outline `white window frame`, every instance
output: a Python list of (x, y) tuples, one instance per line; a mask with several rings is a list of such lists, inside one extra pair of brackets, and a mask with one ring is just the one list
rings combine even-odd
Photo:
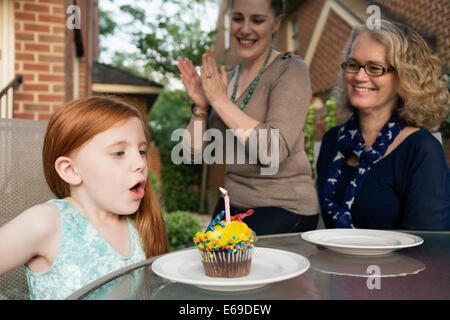
[[(299, 50), (300, 45), (299, 40), (299, 30), (298, 17), (294, 16), (288, 20), (287, 27), (287, 50), (290, 51), (295, 52), (293, 51)], [(295, 27), (296, 25), (296, 29), (295, 31)]]
[(231, 9), (228, 8), (225, 13), (224, 18), (224, 48), (225, 50), (229, 50), (231, 45), (230, 38), (230, 33), (231, 15)]

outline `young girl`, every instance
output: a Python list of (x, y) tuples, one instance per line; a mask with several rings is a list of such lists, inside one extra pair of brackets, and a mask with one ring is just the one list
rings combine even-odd
[(150, 136), (144, 122), (136, 109), (122, 102), (107, 97), (93, 97), (78, 100), (57, 111), (50, 119), (44, 141), (43, 152), (44, 172), (48, 185), (57, 198), (28, 209), (0, 229), (0, 274), (5, 273), (25, 263), (31, 299), (62, 299), (96, 279), (125, 266), (168, 252), (168, 241), (164, 223), (148, 178), (147, 149)]

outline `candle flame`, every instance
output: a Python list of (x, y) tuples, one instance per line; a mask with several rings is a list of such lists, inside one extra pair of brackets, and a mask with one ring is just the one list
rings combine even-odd
[(223, 188), (219, 187), (219, 189), (221, 192), (222, 193), (226, 195), (227, 195), (228, 192), (226, 192), (228, 191)]

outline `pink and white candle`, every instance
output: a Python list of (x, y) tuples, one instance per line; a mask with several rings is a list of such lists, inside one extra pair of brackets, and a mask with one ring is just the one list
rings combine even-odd
[(226, 190), (223, 188), (219, 187), (220, 190), (224, 196), (225, 208), (225, 213), (226, 223), (227, 227), (231, 222), (230, 215), (230, 202), (227, 190)]

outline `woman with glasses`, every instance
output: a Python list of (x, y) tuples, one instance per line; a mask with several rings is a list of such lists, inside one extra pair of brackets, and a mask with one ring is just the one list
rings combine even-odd
[(450, 174), (441, 145), (430, 132), (437, 129), (447, 114), (449, 99), (446, 84), (441, 80), (439, 59), (431, 53), (424, 40), (413, 30), (403, 25), (382, 20), (380, 29), (369, 29), (364, 25), (355, 27), (343, 56), (341, 80), (338, 90), (341, 105), (350, 109), (353, 113), (352, 117), (346, 122), (329, 130), (323, 138), (317, 165), (317, 185), (323, 219), (327, 228), (408, 229), (415, 230), (450, 230)]
[[(224, 148), (219, 147), (225, 162), (225, 188), (229, 194), (231, 216), (254, 208), (254, 213), (244, 220), (258, 235), (305, 231), (315, 229), (319, 218), (319, 202), (312, 180), (312, 174), (305, 150), (303, 129), (311, 99), (311, 89), (307, 65), (301, 58), (289, 52), (279, 52), (271, 46), (281, 24), (283, 13), (283, 0), (232, 0), (231, 5), (230, 37), (232, 46), (240, 62), (226, 74), (223, 66), (219, 74), (213, 54), (208, 49), (204, 55), (199, 76), (189, 60), (179, 59), (178, 68), (189, 97), (193, 100), (192, 117), (187, 129), (190, 133), (193, 149), (210, 148), (213, 143), (207, 146), (201, 138), (206, 129), (218, 129), (222, 135)], [(224, 209), (224, 199), (219, 199), (214, 213), (214, 217)], [(238, 159), (237, 154), (241, 151), (245, 152), (245, 159)], [(228, 146), (228, 139), (238, 142)], [(200, 134), (195, 135), (195, 125), (199, 130)]]

